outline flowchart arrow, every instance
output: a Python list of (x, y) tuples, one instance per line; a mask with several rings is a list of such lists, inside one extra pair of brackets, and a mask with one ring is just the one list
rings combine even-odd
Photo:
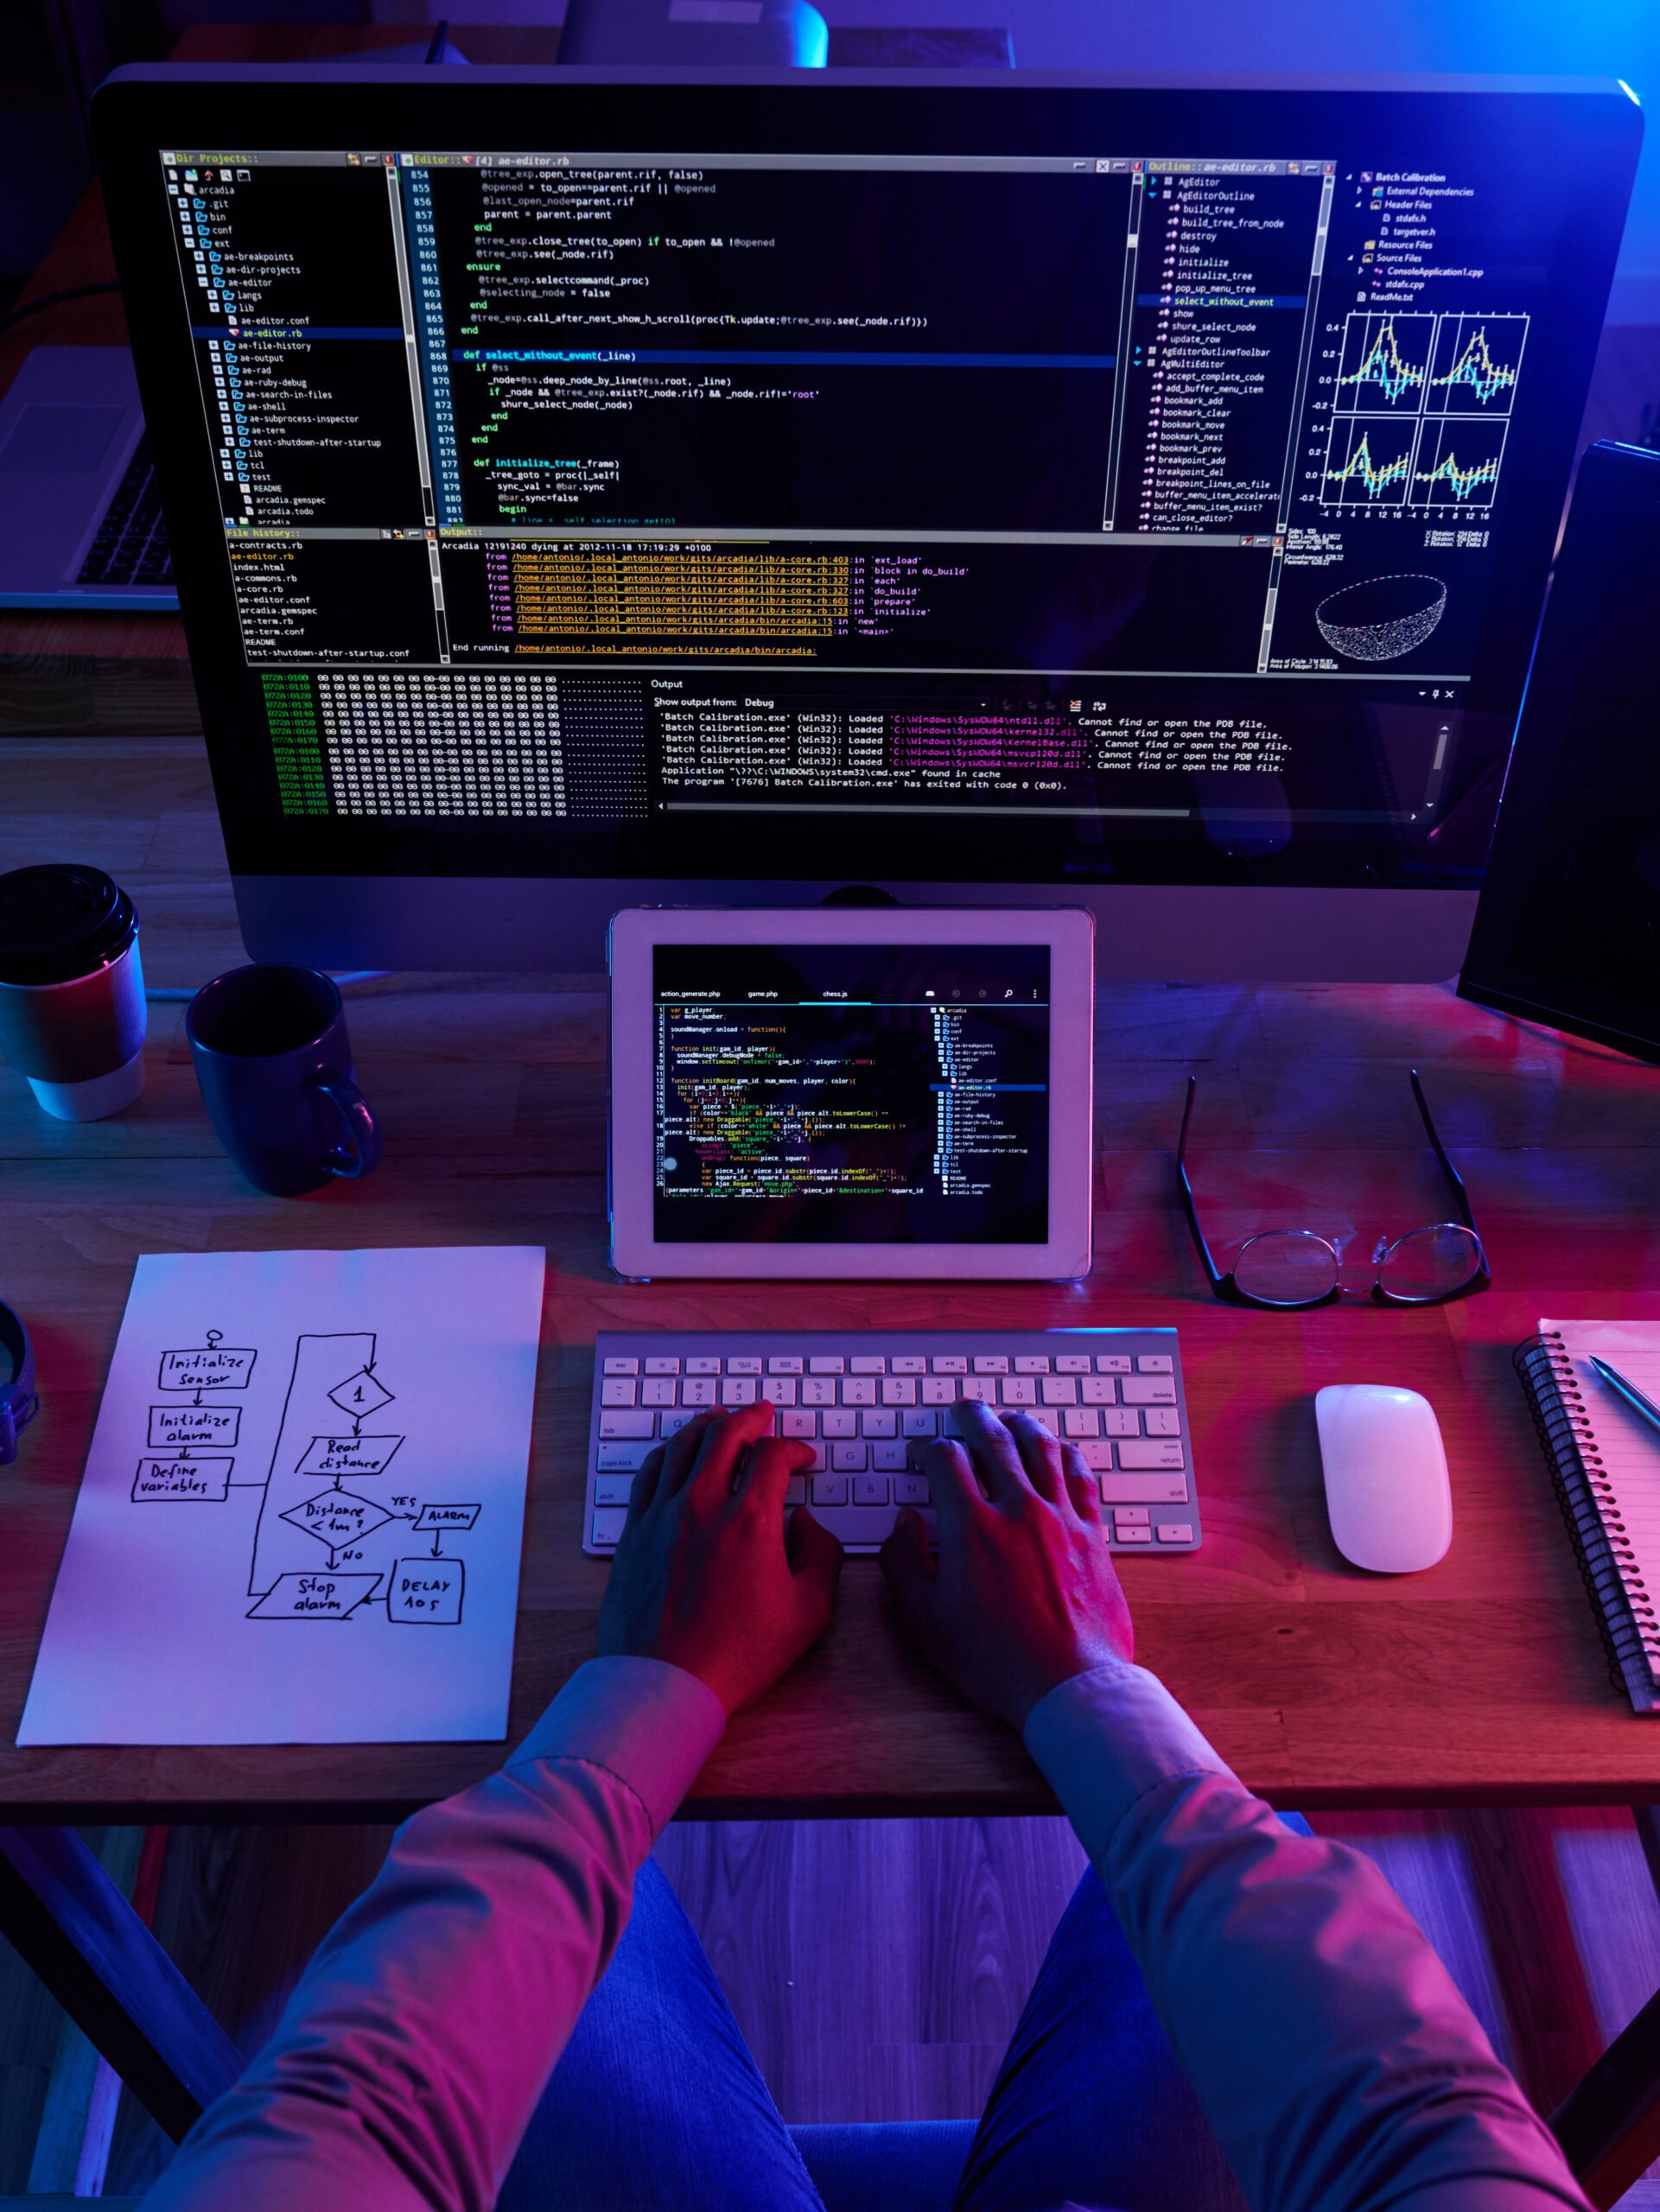
[(432, 1554), (433, 1558), (436, 1559), (441, 1556), (441, 1544), (442, 1532), (435, 1530), (435, 1539)]

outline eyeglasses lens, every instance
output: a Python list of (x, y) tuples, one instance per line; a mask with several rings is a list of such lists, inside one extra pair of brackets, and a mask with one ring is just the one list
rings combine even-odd
[(1311, 1231), (1273, 1230), (1250, 1238), (1237, 1255), (1233, 1272), (1236, 1286), (1243, 1294), (1269, 1305), (1295, 1306), (1308, 1303), (1326, 1296), (1338, 1281), (1339, 1261), (1333, 1248)]
[(1396, 1241), (1383, 1256), (1377, 1277), (1381, 1286), (1392, 1298), (1428, 1303), (1462, 1289), (1479, 1275), (1483, 1263), (1482, 1247), (1474, 1232), (1460, 1224), (1443, 1223), (1414, 1231)]

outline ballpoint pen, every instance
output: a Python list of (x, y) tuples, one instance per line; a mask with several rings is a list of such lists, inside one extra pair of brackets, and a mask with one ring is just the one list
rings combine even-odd
[(1589, 1363), (1619, 1395), (1656, 1429), (1660, 1431), (1660, 1408), (1604, 1360), (1593, 1355), (1590, 1357)]

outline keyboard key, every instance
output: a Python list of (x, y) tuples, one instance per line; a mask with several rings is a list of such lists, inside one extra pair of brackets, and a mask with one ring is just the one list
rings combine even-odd
[(1018, 1409), (1023, 1417), (1030, 1419), (1049, 1430), (1052, 1434), (1059, 1434), (1061, 1414), (1059, 1409), (1051, 1407), (1040, 1406), (1035, 1408)]
[(786, 1480), (785, 1499), (786, 1508), (799, 1504), (805, 1504), (807, 1500), (807, 1478), (804, 1476), (792, 1476)]
[(814, 1505), (821, 1507), (846, 1505), (848, 1499), (848, 1478), (845, 1475), (824, 1473), (814, 1476), (811, 1485), (811, 1501)]
[(1087, 1440), (1079, 1440), (1078, 1447), (1088, 1469), (1096, 1473), (1110, 1472), (1113, 1467), (1112, 1447), (1109, 1442)]
[(601, 1382), (601, 1404), (609, 1407), (631, 1407), (636, 1403), (636, 1383), (631, 1380), (607, 1380)]
[(962, 1376), (967, 1373), (967, 1360), (964, 1355), (936, 1355), (932, 1361), (932, 1370), (936, 1375), (949, 1376)]
[(682, 1382), (681, 1401), (683, 1406), (695, 1408), (713, 1406), (718, 1385), (713, 1376), (690, 1376)]
[(786, 1438), (809, 1439), (816, 1435), (817, 1415), (811, 1410), (791, 1408), (781, 1413), (779, 1422), (779, 1433)]
[(930, 1376), (925, 1379), (921, 1386), (922, 1402), (928, 1406), (945, 1406), (954, 1402), (957, 1395), (957, 1383), (952, 1376)]
[(1085, 1376), (1091, 1373), (1091, 1363), (1089, 1355), (1059, 1355), (1054, 1362), (1056, 1373)]
[(639, 1402), (643, 1406), (664, 1408), (675, 1406), (679, 1385), (674, 1377), (650, 1377), (640, 1385)]
[(843, 1381), (841, 1386), (841, 1403), (845, 1406), (874, 1406), (877, 1399), (878, 1385), (875, 1377), (867, 1376), (850, 1376)]
[(767, 1373), (777, 1376), (799, 1376), (803, 1372), (804, 1362), (800, 1356), (776, 1356), (768, 1357), (766, 1363)]
[(1014, 1359), (1014, 1371), (1018, 1376), (1042, 1376), (1050, 1373), (1050, 1361), (1046, 1355), (1019, 1355)]
[(1082, 1402), (1086, 1405), (1106, 1406), (1116, 1403), (1117, 1388), (1116, 1381), (1109, 1377), (1091, 1376), (1082, 1380), (1079, 1387)]
[(660, 1416), (659, 1433), (663, 1439), (667, 1440), (677, 1433), (696, 1416), (694, 1412), (684, 1411), (665, 1412)]
[(927, 1478), (908, 1472), (897, 1477), (894, 1485), (895, 1497), (898, 1503), (920, 1506), (928, 1503), (930, 1494)]
[(1172, 1471), (1185, 1468), (1184, 1448), (1180, 1439), (1161, 1439), (1142, 1441), (1124, 1441), (1117, 1447), (1120, 1467), (1128, 1470), (1147, 1470)]
[(1181, 1433), (1180, 1411), (1173, 1408), (1148, 1408), (1144, 1415), (1146, 1433), (1150, 1436), (1168, 1437), (1179, 1436)]
[(625, 1443), (602, 1444), (597, 1449), (596, 1466), (601, 1472), (632, 1471), (638, 1469), (652, 1446), (643, 1441)]
[(1156, 1532), (1161, 1543), (1181, 1544), (1191, 1543), (1194, 1538), (1192, 1524), (1182, 1522), (1158, 1524)]
[(833, 1471), (838, 1473), (854, 1473), (862, 1471), (868, 1465), (868, 1449), (863, 1442), (834, 1443), (830, 1448), (830, 1463)]
[(1126, 1526), (1120, 1524), (1116, 1532), (1116, 1541), (1122, 1544), (1150, 1544), (1152, 1541), (1152, 1532), (1150, 1528), (1137, 1526)]
[(997, 1402), (997, 1384), (992, 1377), (976, 1375), (964, 1377), (961, 1385), (961, 1395), (963, 1400), (994, 1403)]
[(718, 1356), (689, 1356), (684, 1363), (688, 1375), (701, 1376), (718, 1376), (722, 1370), (722, 1363)]
[(1006, 1355), (976, 1355), (973, 1360), (973, 1371), (977, 1376), (1002, 1376), (1008, 1373), (1009, 1363)]
[(631, 1376), (638, 1375), (639, 1370), (638, 1359), (631, 1357), (605, 1356), (602, 1363), (602, 1374), (607, 1376)]
[(761, 1360), (759, 1357), (734, 1355), (728, 1357), (727, 1363), (727, 1373), (733, 1375), (760, 1376), (763, 1371)]
[(1078, 1402), (1078, 1384), (1072, 1376), (1057, 1376), (1045, 1380), (1041, 1387), (1042, 1401), (1046, 1406), (1069, 1406)]
[(621, 1509), (595, 1508), (590, 1514), (590, 1541), (596, 1546), (614, 1547), (620, 1540), (626, 1520), (626, 1511)]
[(901, 1440), (875, 1442), (871, 1447), (871, 1465), (873, 1470), (885, 1473), (897, 1473), (904, 1471), (906, 1466), (906, 1444)]
[(1146, 1374), (1172, 1374), (1173, 1370), (1173, 1360), (1169, 1355), (1146, 1355), (1138, 1357), (1136, 1363), (1138, 1371)]
[(906, 1412), (900, 1415), (901, 1433), (905, 1438), (928, 1439), (934, 1437), (937, 1432), (937, 1415), (931, 1410), (919, 1409)]
[(631, 1410), (612, 1409), (601, 1411), (599, 1426), (599, 1436), (603, 1440), (618, 1440), (635, 1439), (648, 1439), (652, 1436), (656, 1415), (649, 1410)]
[(849, 1371), (855, 1376), (881, 1376), (887, 1372), (887, 1363), (885, 1356), (853, 1356), (849, 1362)]
[(745, 1376), (728, 1376), (720, 1383), (721, 1403), (729, 1407), (740, 1407), (756, 1402), (758, 1386), (754, 1377)]
[(1002, 1382), (1001, 1397), (1002, 1405), (1032, 1407), (1037, 1402), (1038, 1381), (1031, 1376), (1016, 1375)]
[(807, 1471), (811, 1474), (823, 1473), (827, 1465), (827, 1447), (822, 1440), (817, 1440), (811, 1445), (812, 1457), (808, 1465)]
[(677, 1357), (650, 1357), (645, 1360), (645, 1371), (647, 1376), (677, 1376), (681, 1369), (681, 1360)]
[(1146, 1507), (1123, 1506), (1116, 1509), (1116, 1518), (1120, 1525), (1127, 1522), (1150, 1525), (1150, 1513)]
[(1141, 1433), (1140, 1416), (1135, 1409), (1115, 1407), (1103, 1409), (1102, 1415), (1103, 1433), (1113, 1437), (1135, 1437)]
[(828, 1439), (849, 1439), (857, 1435), (858, 1414), (855, 1409), (830, 1409), (822, 1414), (822, 1433)]
[(794, 1377), (769, 1375), (760, 1383), (760, 1399), (781, 1407), (792, 1407), (796, 1402), (798, 1386)]
[(866, 1438), (893, 1439), (898, 1434), (899, 1414), (892, 1408), (878, 1408), (865, 1411), (862, 1416), (860, 1433)]
[(1103, 1474), (1098, 1478), (1103, 1503), (1113, 1505), (1136, 1502), (1180, 1504), (1187, 1502), (1187, 1492), (1184, 1478), (1180, 1474), (1147, 1473)]
[(1132, 1372), (1132, 1362), (1129, 1357), (1120, 1356), (1097, 1355), (1096, 1360), (1097, 1373), (1116, 1376), (1128, 1375)]
[(890, 1362), (891, 1371), (896, 1376), (906, 1375), (919, 1376), (927, 1373), (927, 1363), (925, 1357), (919, 1355), (894, 1355)]
[(918, 1397), (918, 1386), (914, 1378), (909, 1376), (898, 1376), (884, 1380), (881, 1387), (881, 1400), (884, 1406), (907, 1406), (916, 1404)]
[(1063, 1416), (1064, 1433), (1070, 1439), (1097, 1437), (1100, 1432), (1100, 1414), (1092, 1408), (1067, 1408)]
[(811, 1356), (808, 1363), (810, 1374), (816, 1376), (840, 1376), (843, 1371), (844, 1360), (839, 1356)]
[(1122, 1396), (1125, 1403), (1136, 1405), (1173, 1404), (1177, 1399), (1173, 1380), (1140, 1376), (1126, 1379), (1122, 1385)]
[(624, 1474), (600, 1474), (595, 1477), (594, 1500), (596, 1505), (605, 1507), (628, 1504), (634, 1477)]
[(886, 1506), (889, 1502), (889, 1478), (885, 1475), (868, 1474), (855, 1477), (853, 1483), (853, 1503), (863, 1506)]
[(836, 1384), (833, 1379), (811, 1376), (803, 1381), (800, 1387), (801, 1403), (810, 1406), (831, 1406), (836, 1402)]

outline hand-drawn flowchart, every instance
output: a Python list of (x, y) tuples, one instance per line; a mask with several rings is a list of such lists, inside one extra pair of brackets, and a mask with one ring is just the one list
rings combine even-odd
[(236, 1745), (499, 1740), (506, 1728), (544, 1270), (540, 1248), (510, 1247), (146, 1255), (138, 1262), (103, 1395), (17, 1739), (20, 1744)]
[[(156, 1391), (189, 1394), (189, 1402), (149, 1407), (147, 1443), (169, 1449), (139, 1459), (130, 1494), (136, 1504), (226, 1503), (233, 1486), (262, 1490), (248, 1584), (250, 1620), (346, 1620), (366, 1605), (380, 1605), (395, 1624), (460, 1625), (465, 1587), (465, 1560), (443, 1550), (443, 1540), (472, 1530), (482, 1510), (480, 1503), (429, 1500), (417, 1491), (381, 1486), (373, 1496), (347, 1485), (383, 1478), (406, 1437), (392, 1431), (366, 1433), (362, 1425), (396, 1402), (379, 1373), (373, 1332), (298, 1336), (278, 1433), (263, 1474), (237, 1476), (238, 1446), (242, 1409), (218, 1400), (223, 1393), (246, 1389), (259, 1354), (253, 1347), (226, 1345), (221, 1331), (207, 1329), (202, 1345), (166, 1350), (159, 1362)], [(396, 1555), (404, 1540), (430, 1535), (430, 1546), (415, 1555)], [(349, 1416), (350, 1429), (318, 1424)]]

